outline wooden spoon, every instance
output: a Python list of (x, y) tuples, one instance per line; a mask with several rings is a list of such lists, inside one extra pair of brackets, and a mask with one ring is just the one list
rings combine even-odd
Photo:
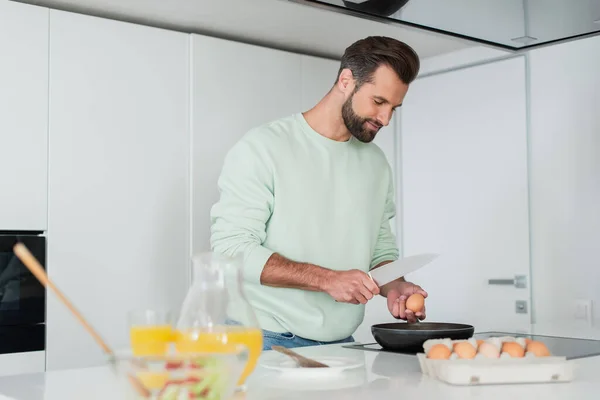
[(280, 346), (272, 346), (271, 348), (274, 350), (289, 356), (290, 357), (295, 360), (298, 366), (305, 368), (328, 368), (329, 366), (327, 365), (303, 356), (287, 348)]
[(27, 248), (23, 243), (17, 243), (13, 249), (15, 254), (39, 281), (44, 287), (50, 288), (61, 301), (90, 334), (100, 346), (109, 358), (109, 360), (114, 361), (115, 356), (113, 351), (101, 337), (98, 333), (75, 307), (66, 297), (49, 279), (44, 269), (38, 261)]

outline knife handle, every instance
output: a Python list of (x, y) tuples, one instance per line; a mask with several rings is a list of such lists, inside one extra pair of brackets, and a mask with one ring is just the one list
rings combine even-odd
[(370, 272), (367, 273), (370, 278), (373, 282), (374, 283), (379, 287), (379, 285), (373, 278)]

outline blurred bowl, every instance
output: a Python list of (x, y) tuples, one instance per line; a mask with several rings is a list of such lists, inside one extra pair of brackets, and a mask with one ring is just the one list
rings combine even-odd
[(208, 353), (178, 354), (173, 352), (165, 355), (136, 356), (129, 350), (117, 353), (113, 360), (116, 366), (120, 385), (127, 394), (127, 399), (176, 400), (184, 398), (189, 399), (223, 400), (230, 399), (235, 391), (237, 383), (248, 361), (248, 349), (244, 346), (229, 346), (227, 352), (219, 353)]

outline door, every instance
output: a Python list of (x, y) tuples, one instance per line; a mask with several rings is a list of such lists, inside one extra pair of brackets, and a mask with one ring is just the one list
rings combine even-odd
[[(59, 11), (51, 11), (50, 28), (51, 73), (50, 116), (48, 262), (49, 275), (115, 349), (129, 346), (127, 311), (140, 308), (167, 308), (179, 311), (188, 286), (189, 266), (189, 161), (190, 147), (189, 114), (189, 35), (165, 30)], [(97, 345), (55, 296), (48, 296), (48, 321), (47, 352), (48, 370), (103, 364), (105, 360)]]
[(48, 89), (48, 9), (9, 1), (0, 1), (0, 48), (2, 52), (2, 61), (0, 67), (0, 230), (44, 231), (47, 226), (47, 211)]
[[(529, 53), (531, 81), (531, 177), (532, 231), (534, 238), (532, 249), (532, 268), (535, 279), (534, 304), (536, 324), (552, 325), (559, 314), (563, 323), (573, 328), (573, 332), (580, 334), (579, 329), (596, 328), (600, 322), (600, 270), (598, 266), (597, 255), (600, 239), (600, 215), (598, 208), (600, 201), (600, 63), (600, 36), (593, 37), (538, 49)], [(565, 294), (557, 297), (557, 291)], [(556, 93), (561, 98), (557, 102)]]
[[(407, 279), (421, 285), (429, 294), (426, 304), (429, 321), (461, 322), (473, 324), (477, 332), (488, 329), (525, 330), (530, 329), (530, 284), (526, 99), (524, 57), (467, 68), (419, 79), (411, 86), (402, 111), (402, 143), (401, 168), (403, 197), (399, 207), (402, 213), (402, 239), (404, 257), (428, 251), (439, 253), (440, 257), (429, 266), (409, 275)], [(524, 287), (515, 287), (515, 277), (523, 277)]]

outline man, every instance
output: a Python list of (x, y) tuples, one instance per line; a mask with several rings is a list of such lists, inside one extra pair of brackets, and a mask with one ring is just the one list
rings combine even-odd
[(387, 126), (395, 110), (401, 106), (410, 84), (419, 71), (419, 58), (409, 46), (394, 39), (383, 37), (368, 37), (353, 44), (345, 50), (334, 86), (318, 104), (308, 111), (273, 121), (248, 132), (227, 154), (219, 181), (220, 201), (212, 207), (211, 243), (213, 251), (232, 256), (243, 254), (244, 260), (244, 290), (263, 330), (265, 350), (274, 345), (290, 347), (354, 341), (352, 335), (363, 320), (365, 304), (376, 295), (386, 296), (389, 311), (394, 317), (412, 322), (425, 318), (425, 310), (414, 314), (405, 307), (406, 298), (413, 293), (428, 294), (418, 286), (400, 279), (379, 288), (366, 272), (397, 259), (399, 253), (389, 220), (395, 216), (394, 191), (391, 169), (381, 149), (372, 142), (381, 127)]

